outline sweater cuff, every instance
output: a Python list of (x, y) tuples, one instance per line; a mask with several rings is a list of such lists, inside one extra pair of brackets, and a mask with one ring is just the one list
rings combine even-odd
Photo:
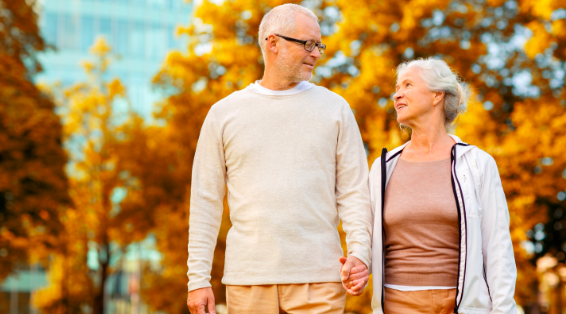
[(208, 287), (211, 287), (211, 283), (203, 279), (201, 280), (193, 280), (189, 281), (188, 286), (188, 290), (189, 292), (195, 290)]
[(369, 258), (369, 254), (360, 254), (360, 250), (352, 250), (348, 252), (348, 256), (353, 256), (357, 258), (365, 264), (368, 269), (368, 271), (371, 266), (371, 259)]

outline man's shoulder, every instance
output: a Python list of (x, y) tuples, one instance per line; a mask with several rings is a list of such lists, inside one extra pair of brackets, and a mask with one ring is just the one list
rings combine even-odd
[(222, 99), (218, 101), (212, 106), (211, 110), (228, 110), (237, 106), (244, 103), (249, 102), (250, 98), (254, 97), (254, 93), (249, 92), (246, 87), (244, 89), (232, 92), (232, 93)]
[(320, 95), (324, 97), (326, 97), (334, 101), (343, 105), (347, 105), (349, 106), (347, 101), (340, 95), (334, 92), (323, 86), (315, 85), (314, 87), (314, 91)]

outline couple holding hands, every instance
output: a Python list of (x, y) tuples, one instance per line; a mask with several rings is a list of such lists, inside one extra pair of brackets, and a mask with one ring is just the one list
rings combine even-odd
[[(348, 103), (335, 93), (309, 82), (316, 62), (324, 51), (317, 17), (309, 9), (293, 4), (284, 4), (273, 9), (263, 17), (259, 31), (259, 42), (265, 63), (264, 78), (221, 100), (211, 107), (202, 127), (194, 159), (191, 187), (188, 257), (188, 307), (192, 314), (215, 313), (214, 298), (210, 283), (213, 254), (220, 226), (226, 189), (232, 226), (226, 240), (224, 277), (228, 314), (344, 314), (346, 293), (360, 296), (373, 273), (372, 309), (374, 314), (451, 313), (481, 314), (517, 313), (514, 297), (516, 269), (509, 229), (509, 214), (496, 163), (490, 155), (448, 133), (458, 115), (466, 110), (468, 91), (445, 62), (433, 59), (408, 61), (397, 68), (396, 92), (393, 97), (399, 125), (411, 129), (411, 141), (389, 152), (385, 148), (369, 172), (366, 153), (356, 121)], [(347, 258), (343, 254), (337, 229), (340, 221), (346, 234)]]

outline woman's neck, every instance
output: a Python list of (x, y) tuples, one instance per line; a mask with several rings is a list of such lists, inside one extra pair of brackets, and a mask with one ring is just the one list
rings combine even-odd
[(403, 159), (410, 161), (429, 161), (445, 159), (450, 156), (451, 149), (455, 142), (448, 134), (443, 126), (431, 126), (424, 128), (413, 128), (412, 131), (411, 141), (405, 148), (402, 154)]

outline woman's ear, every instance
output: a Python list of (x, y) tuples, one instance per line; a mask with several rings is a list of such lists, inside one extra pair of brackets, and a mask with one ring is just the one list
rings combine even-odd
[(443, 91), (441, 92), (433, 92), (433, 106), (435, 106), (441, 103), (445, 96), (445, 92)]

